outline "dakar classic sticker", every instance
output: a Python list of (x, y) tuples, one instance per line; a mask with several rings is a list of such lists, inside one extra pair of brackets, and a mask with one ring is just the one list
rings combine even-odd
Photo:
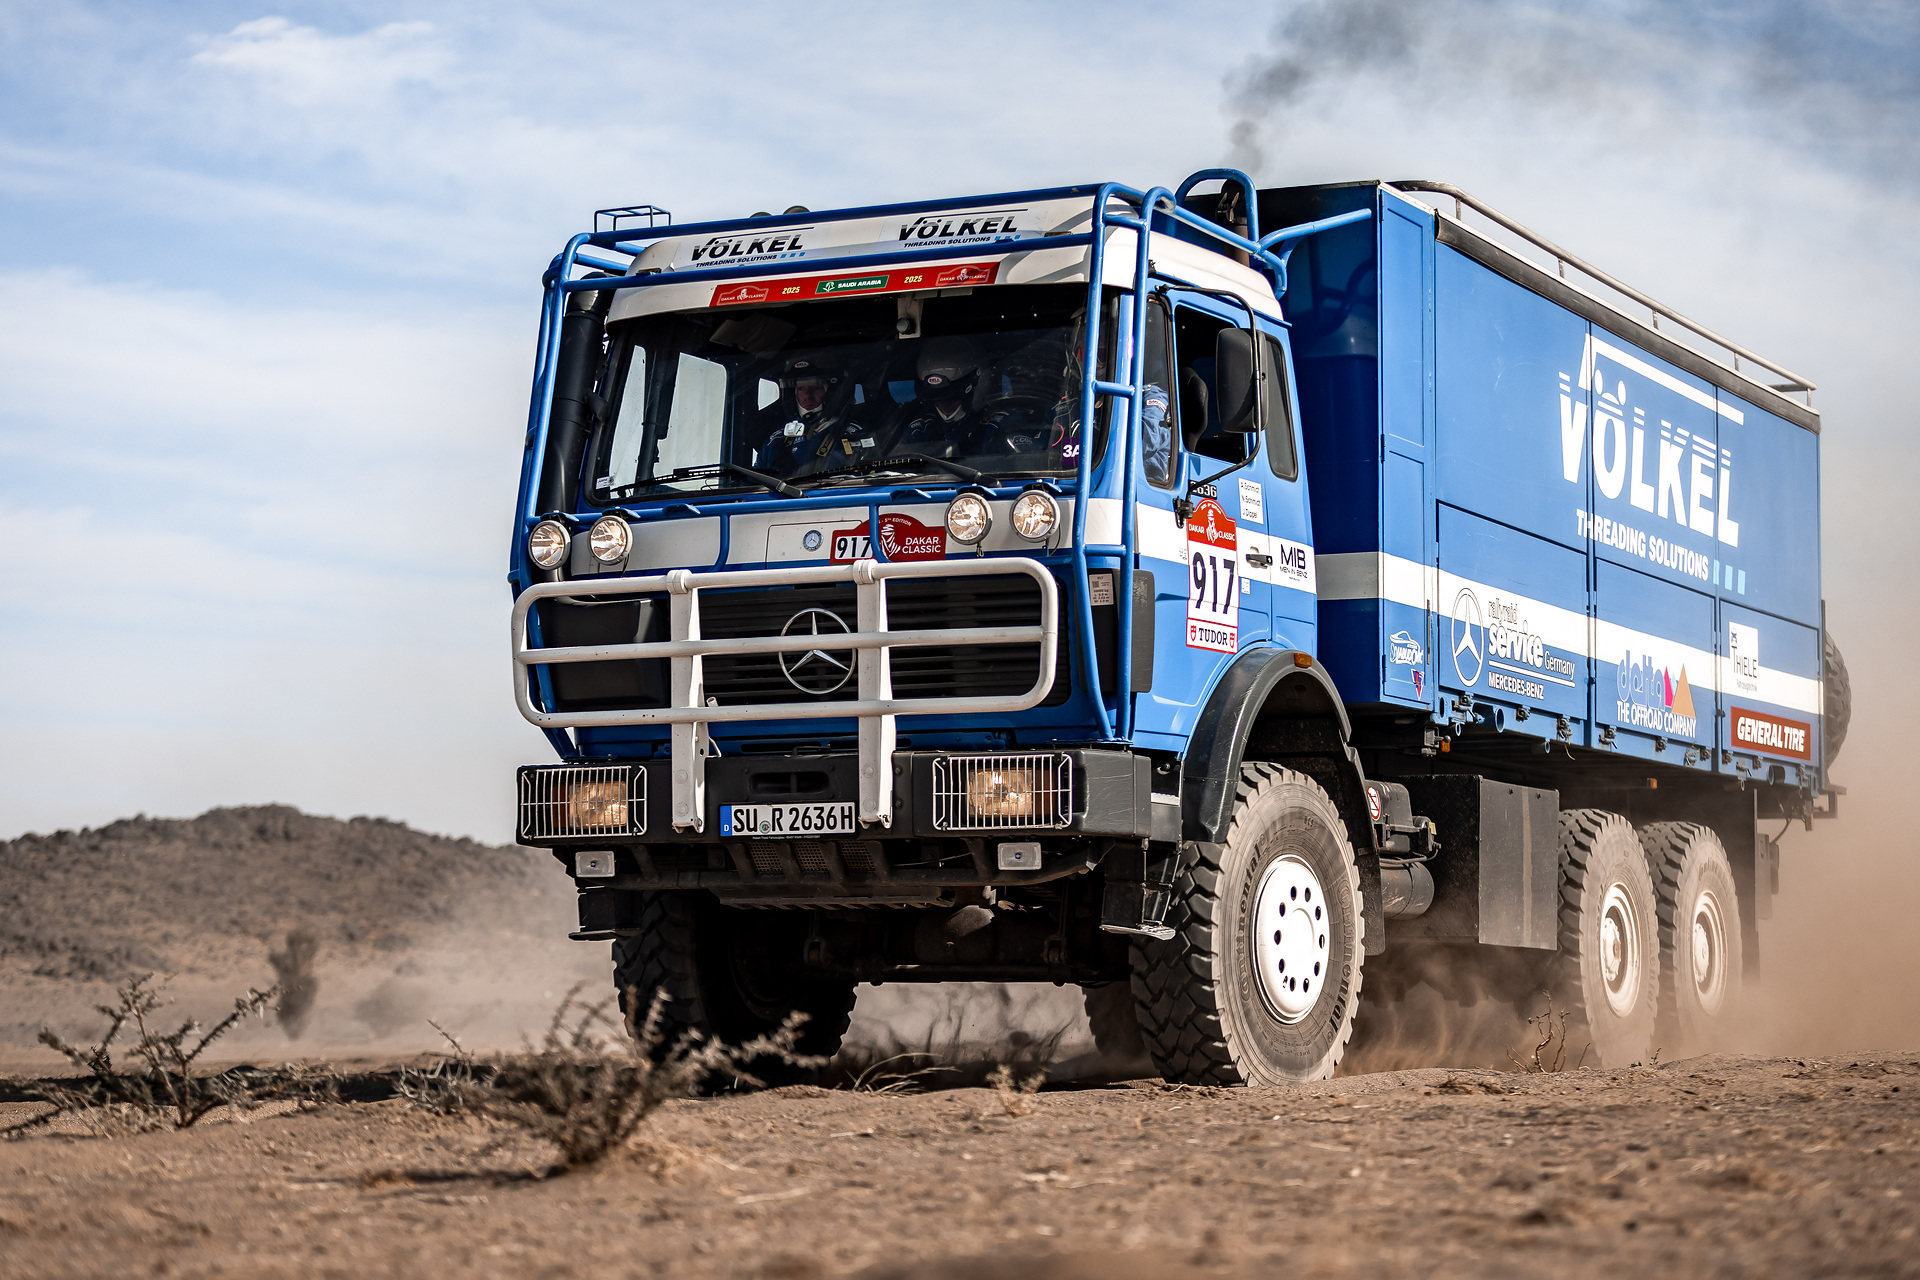
[(788, 302), (853, 294), (883, 293), (987, 285), (996, 281), (1001, 262), (950, 264), (935, 263), (916, 267), (897, 267), (856, 275), (837, 274), (788, 277), (715, 286), (708, 305), (716, 307)]
[(1190, 577), (1188, 597), (1186, 646), (1232, 654), (1239, 648), (1237, 635), (1239, 588), (1236, 579), (1238, 564), (1236, 524), (1214, 499), (1202, 499), (1187, 521)]
[[(926, 526), (908, 514), (893, 513), (881, 515), (880, 546), (888, 561), (938, 560), (946, 557), (946, 535), (944, 529)], [(874, 558), (868, 521), (853, 528), (836, 530), (832, 534), (831, 558), (836, 564)]]

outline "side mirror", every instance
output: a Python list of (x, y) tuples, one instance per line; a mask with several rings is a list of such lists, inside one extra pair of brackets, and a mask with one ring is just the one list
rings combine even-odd
[(1271, 376), (1271, 371), (1261, 370), (1256, 373), (1254, 335), (1246, 329), (1224, 329), (1216, 337), (1215, 362), (1215, 382), (1221, 431), (1237, 433), (1256, 433), (1262, 429), (1266, 415), (1266, 378)]

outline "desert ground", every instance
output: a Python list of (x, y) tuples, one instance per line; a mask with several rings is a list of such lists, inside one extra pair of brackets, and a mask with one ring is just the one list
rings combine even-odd
[(586, 1171), (541, 1179), (546, 1152), (463, 1120), (426, 1115), (392, 1099), (111, 1140), (54, 1134), (0, 1146), (0, 1271), (17, 1278), (138, 1273), (174, 1276), (536, 1275), (1145, 1277), (1214, 1274), (1490, 1276), (1919, 1274), (1920, 1054), (1844, 1061), (1708, 1057), (1646, 1069), (1533, 1075), (1457, 1070), (1380, 1073), (1297, 1087), (1215, 1091), (1136, 1081), (1026, 1095), (976, 1087), (899, 1096), (804, 1087), (667, 1103), (632, 1153)]
[[(272, 806), (0, 842), (0, 1096), (0, 1127), (43, 1114), (36, 1088), (75, 1069), (36, 1039), (43, 1025), (77, 1044), (96, 1032), (117, 984), (151, 971), (171, 1002), (165, 1016), (217, 1019), (246, 988), (280, 983), (303, 994), (239, 1025), (207, 1066), (300, 1060), (336, 1080), (335, 1101), (216, 1111), (189, 1130), (133, 1133), (75, 1114), (0, 1142), (0, 1275), (163, 1275), (610, 1275), (1127, 1277), (1223, 1274), (1482, 1276), (1919, 1274), (1920, 1053), (1905, 1050), (1904, 972), (1858, 995), (1889, 1049), (1783, 1055), (1779, 1043), (1822, 1039), (1779, 1013), (1745, 1053), (1530, 1074), (1506, 1053), (1527, 1046), (1527, 1026), (1498, 1011), (1451, 1009), (1422, 991), (1330, 1082), (1236, 1091), (1171, 1086), (1098, 1058), (1071, 990), (864, 988), (847, 1051), (815, 1085), (677, 1099), (652, 1112), (630, 1145), (596, 1165), (556, 1174), (551, 1146), (494, 1120), (422, 1109), (393, 1087), (447, 1047), (429, 1018), (476, 1051), (509, 1050), (544, 1025), (576, 981), (597, 997), (607, 980), (605, 949), (565, 941), (570, 889), (538, 853), (443, 839), (367, 818), (344, 823)], [(914, 1049), (930, 1053), (860, 1077), (863, 1065)], [(1010, 1063), (1010, 1083), (980, 1087), (991, 1064)]]

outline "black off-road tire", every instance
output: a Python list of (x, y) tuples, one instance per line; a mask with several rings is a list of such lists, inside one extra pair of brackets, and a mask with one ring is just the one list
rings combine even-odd
[(1083, 988), (1084, 1007), (1096, 1048), (1102, 1058), (1105, 1070), (1118, 1078), (1135, 1078), (1150, 1071), (1153, 1067), (1141, 1029), (1138, 1012), (1130, 984), (1125, 981)]
[(1744, 959), (1738, 897), (1731, 866), (1721, 841), (1711, 829), (1696, 823), (1668, 822), (1648, 825), (1638, 832), (1656, 889), (1661, 964), (1661, 1036), (1671, 1036), (1680, 1052), (1702, 1052), (1720, 1048), (1738, 1016)]
[(1647, 1061), (1653, 1051), (1660, 969), (1656, 898), (1647, 860), (1631, 824), (1624, 817), (1597, 809), (1570, 809), (1560, 813), (1559, 1004), (1567, 1013), (1565, 1065), (1619, 1067)]
[[(796, 1048), (798, 1055), (828, 1057), (837, 1051), (847, 1031), (855, 998), (854, 982), (805, 978), (799, 965), (806, 924), (801, 913), (743, 911), (724, 907), (708, 894), (693, 892), (642, 893), (638, 935), (614, 940), (614, 980), (624, 1008), (630, 998), (638, 1001), (636, 1017), (643, 1017), (657, 991), (669, 996), (663, 1012), (668, 1046), (690, 1031), (727, 1044), (738, 1044), (777, 1030), (790, 1012), (806, 1013)], [(747, 1066), (751, 1074), (769, 1084), (805, 1083), (818, 1071), (763, 1058)]]
[[(1230, 827), (1224, 845), (1190, 844), (1179, 873), (1166, 923), (1176, 931), (1170, 941), (1144, 941), (1131, 948), (1134, 993), (1141, 1030), (1156, 1068), (1171, 1082), (1224, 1085), (1291, 1083), (1331, 1077), (1350, 1041), (1360, 994), (1364, 921), (1357, 867), (1343, 821), (1325, 791), (1303, 775), (1270, 763), (1248, 763), (1242, 768)], [(1295, 1022), (1282, 1021), (1255, 971), (1258, 950), (1252, 936), (1256, 894), (1272, 866), (1285, 858), (1307, 866), (1323, 887), (1326, 958), (1312, 1006)]]
[(1822, 716), (1824, 752), (1823, 766), (1830, 769), (1845, 741), (1850, 727), (1852, 694), (1850, 676), (1846, 663), (1830, 632), (1823, 632), (1823, 691)]

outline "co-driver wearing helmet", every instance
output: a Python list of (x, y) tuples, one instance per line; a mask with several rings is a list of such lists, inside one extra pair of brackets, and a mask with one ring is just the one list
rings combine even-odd
[(851, 394), (842, 375), (810, 357), (796, 357), (788, 361), (782, 379), (782, 397), (760, 414), (763, 422), (770, 424), (771, 432), (755, 452), (755, 467), (786, 479), (820, 472), (876, 457), (878, 441), (873, 426), (855, 413), (847, 402)]
[(948, 459), (992, 453), (1019, 452), (1039, 447), (1037, 428), (1024, 426), (1017, 414), (975, 407), (981, 360), (979, 349), (967, 338), (943, 337), (926, 340), (916, 360), (916, 401), (894, 444), (894, 451)]

